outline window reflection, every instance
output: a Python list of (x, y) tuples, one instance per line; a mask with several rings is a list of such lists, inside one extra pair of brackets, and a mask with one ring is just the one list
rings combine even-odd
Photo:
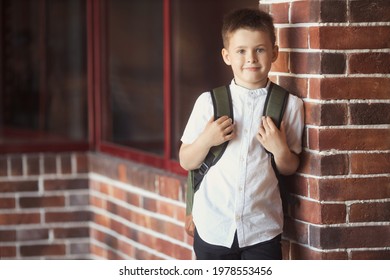
[(14, 0), (1, 0), (0, 5), (1, 34), (0, 63), (1, 75), (0, 85), (1, 89), (0, 98), (1, 111), (0, 116), (0, 144), (41, 142), (78, 141), (87, 139), (86, 66), (86, 44), (85, 1), (77, 0), (62, 1), (58, 0), (42, 1)]

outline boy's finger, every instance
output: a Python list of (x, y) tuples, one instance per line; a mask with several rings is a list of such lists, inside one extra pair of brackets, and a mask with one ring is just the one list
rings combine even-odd
[(217, 119), (217, 123), (220, 124), (221, 124), (227, 120), (228, 118), (229, 120), (229, 117), (225, 115), (226, 116), (222, 116)]
[(266, 121), (270, 129), (275, 130), (277, 128), (272, 119), (272, 118), (267, 116), (266, 119)]

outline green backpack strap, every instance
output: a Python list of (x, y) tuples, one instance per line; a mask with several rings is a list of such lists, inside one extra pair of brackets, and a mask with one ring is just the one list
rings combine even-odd
[(284, 113), (287, 103), (289, 94), (287, 90), (272, 82), (271, 81), (267, 95), (263, 112), (263, 116), (267, 116), (271, 117), (275, 125), (280, 129), (280, 124), (281, 124)]
[[(207, 173), (210, 168), (220, 159), (226, 148), (229, 142), (224, 142), (223, 144), (216, 146), (212, 147), (206, 157), (204, 161), (201, 165), (199, 169), (193, 170), (188, 173), (187, 183), (186, 206), (186, 214), (188, 215), (192, 213), (192, 210), (194, 194), (198, 189), (203, 178)], [(211, 96), (214, 110), (214, 120), (216, 120), (222, 116), (226, 115), (233, 119), (233, 114), (231, 94), (229, 86), (221, 86), (210, 91)]]
[[(287, 103), (289, 94), (287, 90), (271, 82), (269, 90), (267, 94), (266, 102), (264, 107), (263, 116), (267, 116), (271, 117), (274, 123), (279, 129), (283, 118), (284, 113)], [(280, 174), (277, 168), (275, 160), (273, 154), (267, 151), (267, 152), (271, 157), (271, 164), (278, 181), (279, 188), (284, 208), (286, 207), (286, 203), (292, 203), (291, 197), (287, 189), (287, 184), (286, 177)]]

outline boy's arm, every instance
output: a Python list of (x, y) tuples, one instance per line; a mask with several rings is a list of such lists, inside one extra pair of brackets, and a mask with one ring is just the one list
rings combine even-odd
[(285, 175), (291, 175), (295, 173), (298, 168), (299, 164), (299, 159), (298, 155), (291, 151), (287, 144), (285, 128), (283, 121), (281, 124), (280, 130), (277, 128), (270, 117), (262, 117), (262, 126), (259, 130), (257, 136), (258, 141), (264, 146), (264, 148), (273, 154), (277, 168), (280, 174)]
[(179, 155), (180, 165), (186, 170), (193, 170), (199, 168), (202, 163), (207, 155), (211, 147), (219, 145), (234, 138), (234, 125), (231, 119), (227, 116), (223, 116), (215, 121), (213, 117), (209, 120), (204, 130), (194, 142), (190, 144), (183, 143), (180, 148)]

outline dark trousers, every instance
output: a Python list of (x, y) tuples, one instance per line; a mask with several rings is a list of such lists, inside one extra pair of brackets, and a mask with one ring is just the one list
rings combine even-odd
[(239, 248), (238, 244), (237, 233), (235, 235), (233, 243), (231, 248), (220, 246), (210, 244), (202, 240), (195, 229), (194, 238), (194, 245), (193, 245), (196, 257), (199, 260), (282, 260), (281, 239), (281, 235), (279, 235), (274, 238), (270, 240), (253, 245), (247, 247)]

